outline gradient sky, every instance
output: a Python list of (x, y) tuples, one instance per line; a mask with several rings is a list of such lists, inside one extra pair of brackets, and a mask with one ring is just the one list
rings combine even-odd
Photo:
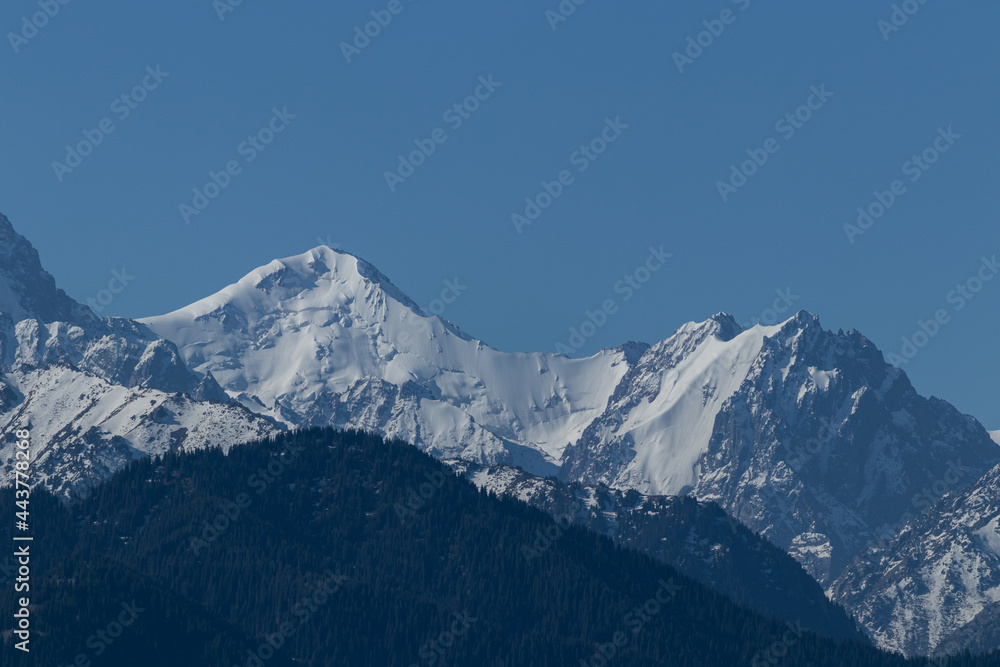
[[(672, 3), (587, 1), (553, 29), (545, 10), (558, 11), (559, 2), (436, 3), (400, 0), (390, 23), (348, 62), (341, 48), (387, 2), (282, 3), (247, 0), (219, 16), (221, 1), (68, 3), (28, 40), (10, 39), (39, 8), (37, 0), (11, 0), (0, 11), (3, 134), (0, 209), (35, 246), (61, 286), (80, 301), (95, 297), (121, 266), (136, 278), (101, 314), (141, 317), (171, 311), (218, 290), (259, 265), (327, 242), (367, 258), (426, 309), (451, 278), (468, 287), (442, 315), (501, 350), (551, 350), (608, 298), (619, 309), (578, 351), (582, 355), (629, 340), (657, 341), (683, 323), (727, 310), (744, 322), (767, 315), (778, 290), (791, 290), (793, 308), (814, 311), (827, 329), (860, 329), (889, 354), (940, 309), (949, 319), (904, 368), (920, 392), (945, 398), (994, 429), (1000, 428), (995, 382), (999, 375), (1000, 279), (989, 282), (960, 310), (949, 292), (976, 275), (982, 259), (1000, 252), (998, 176), (1000, 98), (996, 3), (927, 2), (896, 31), (880, 31), (879, 20), (891, 20), (893, 2), (785, 3), (722, 0), (679, 8)], [(188, 225), (178, 208), (232, 159), (241, 173)], [(883, 216), (851, 244), (843, 228), (898, 178), (907, 189)], [(510, 217), (566, 169), (574, 179), (534, 223), (517, 232)], [(390, 192), (384, 173), (440, 127), (447, 137), (414, 173)], [(725, 202), (716, 183), (773, 137), (779, 150)], [(115, 128), (72, 172), (56, 176), (53, 164), (107, 117)], [(628, 302), (614, 286), (660, 246), (673, 255)], [(269, 123), (274, 107), (297, 116), (251, 163), (237, 146)], [(903, 167), (948, 128), (961, 137), (914, 183)], [(442, 115), (491, 75), (500, 84), (456, 130)], [(680, 73), (673, 57), (725, 10), (729, 25)], [(583, 173), (577, 149), (600, 135), (609, 117), (629, 126)], [(812, 86), (834, 93), (791, 137), (775, 123), (807, 102)], [(169, 75), (124, 117), (119, 101), (158, 66)]]

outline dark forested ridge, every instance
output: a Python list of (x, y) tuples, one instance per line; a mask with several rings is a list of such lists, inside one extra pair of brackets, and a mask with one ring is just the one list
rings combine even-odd
[[(903, 666), (929, 663), (886, 655), (858, 641), (835, 643), (750, 612), (665, 565), (586, 530), (556, 526), (548, 516), (517, 501), (488, 496), (413, 447), (354, 432), (308, 430), (235, 449), (227, 457), (216, 449), (136, 461), (79, 503), (66, 508), (40, 489), (33, 493), (32, 653), (14, 650), (12, 635), (5, 633), (1, 665), (288, 666), (540, 666), (619, 665), (631, 667), (717, 665)], [(949, 665), (998, 665), (1000, 659), (983, 657), (952, 660)], [(5, 610), (14, 610), (16, 593), (8, 581), (0, 595)], [(2, 489), (0, 505), (13, 517), (13, 491)], [(2, 537), (10, 544), (10, 526), (4, 526)]]
[(646, 553), (741, 604), (764, 615), (802, 626), (815, 633), (835, 639), (855, 638), (864, 641), (864, 634), (843, 608), (828, 600), (822, 588), (793, 557), (728, 515), (717, 504), (683, 496), (643, 496), (634, 490), (622, 491), (603, 485), (590, 486), (537, 477), (521, 469), (504, 466), (487, 467), (449, 459), (445, 463), (468, 479), (508, 497), (516, 497), (557, 517), (572, 517), (573, 522), (610, 537), (620, 544)]

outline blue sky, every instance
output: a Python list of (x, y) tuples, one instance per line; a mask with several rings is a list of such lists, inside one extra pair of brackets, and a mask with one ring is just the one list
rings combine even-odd
[[(865, 1), (785, 5), (743, 0), (674, 7), (672, 3), (586, 1), (561, 21), (558, 1), (439, 4), (417, 0), (284, 4), (247, 0), (235, 7), (208, 0), (52, 4), (38, 31), (23, 27), (40, 8), (37, 0), (13, 0), (0, 9), (3, 142), (0, 208), (35, 245), (51, 273), (77, 299), (95, 298), (122, 266), (135, 278), (101, 313), (136, 317), (168, 312), (215, 291), (269, 260), (329, 242), (369, 259), (426, 309), (455, 277), (465, 289), (442, 315), (502, 350), (553, 350), (610, 298), (616, 310), (576, 351), (581, 355), (628, 340), (657, 341), (683, 323), (727, 310), (743, 321), (772, 316), (772, 305), (816, 312), (827, 329), (860, 329), (887, 353), (904, 353), (903, 337), (923, 343), (904, 367), (920, 392), (944, 397), (996, 430), (1000, 278), (958, 297), (957, 286), (974, 289), (983, 259), (1000, 252), (996, 182), (1000, 149), (996, 4), (903, 3), (915, 12), (890, 30), (894, 3)], [(226, 184), (189, 223), (180, 211), (211, 178)], [(385, 178), (418, 143), (435, 148), (404, 180)], [(879, 212), (876, 191), (891, 206), (860, 235), (844, 232), (862, 207)], [(559, 194), (529, 225), (511, 221), (546, 190)], [(347, 55), (342, 45), (377, 18), (392, 20)], [(91, 140), (102, 140), (68, 172), (66, 147)], [(745, 183), (720, 195), (720, 183), (753, 156)], [(659, 247), (672, 256), (647, 275), (641, 268)], [(626, 300), (620, 281), (648, 277)], [(938, 313), (941, 324), (923, 339), (920, 327)], [(926, 151), (933, 164), (911, 162)]]

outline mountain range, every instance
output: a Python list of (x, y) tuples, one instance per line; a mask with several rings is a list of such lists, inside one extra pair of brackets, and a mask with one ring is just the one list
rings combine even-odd
[[(552, 511), (560, 488), (597, 489), (616, 498), (600, 516), (607, 525), (632, 526), (637, 507), (676, 507), (683, 496), (707, 511), (716, 506), (799, 563), (833, 602), (844, 606), (878, 645), (914, 656), (958, 647), (986, 650), (1000, 646), (992, 619), (1000, 600), (997, 566), (1000, 561), (1000, 437), (941, 399), (920, 397), (903, 371), (886, 363), (883, 354), (861, 332), (825, 331), (815, 316), (802, 311), (779, 325), (744, 328), (724, 312), (683, 327), (656, 344), (630, 342), (579, 360), (551, 353), (502, 353), (437, 316), (428, 315), (372, 265), (348, 253), (322, 247), (260, 267), (221, 291), (173, 313), (139, 320), (99, 317), (57, 288), (32, 246), (0, 215), (0, 453), (5, 479), (12, 473), (14, 428), (30, 422), (37, 443), (35, 480), (64, 497), (98, 482), (138, 457), (248, 441), (290, 430), (316, 426), (359, 429), (406, 441), (499, 492), (515, 495), (526, 485), (541, 489), (534, 503)], [(658, 556), (676, 561), (713, 560), (719, 543), (701, 527), (689, 550)], [(641, 530), (604, 530), (605, 534), (656, 555), (657, 547), (641, 537), (658, 529), (644, 524)], [(716, 580), (716, 586), (759, 606), (766, 594)], [(676, 522), (677, 512), (665, 510), (660, 526)], [(579, 520), (596, 526), (578, 506)], [(719, 575), (707, 566), (703, 581)]]
[[(354, 430), (304, 429), (234, 448), (176, 452), (134, 461), (95, 488), (91, 496), (67, 508), (42, 488), (32, 493), (33, 533), (44, 549), (33, 554), (31, 579), (33, 636), (30, 654), (13, 649), (11, 632), (3, 633), (0, 667), (75, 665), (383, 667), (387, 666), (572, 667), (620, 664), (641, 667), (787, 664), (817, 667), (915, 667), (919, 664), (855, 639), (834, 640), (749, 610), (652, 557), (620, 546), (591, 530), (565, 524), (521, 502), (488, 493), (447, 472), (443, 464), (405, 443)], [(942, 660), (938, 667), (993, 667), (1000, 654)], [(15, 607), (17, 591), (0, 587), (0, 607)], [(14, 489), (0, 489), (0, 506), (14, 505)], [(275, 472), (262, 487), (255, 483), (264, 468)], [(11, 539), (14, 526), (0, 526), (0, 539)]]

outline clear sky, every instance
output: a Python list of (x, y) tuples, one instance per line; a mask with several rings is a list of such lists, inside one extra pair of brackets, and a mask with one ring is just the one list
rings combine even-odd
[[(629, 340), (661, 340), (681, 324), (727, 310), (744, 322), (764, 316), (773, 305), (816, 312), (827, 329), (860, 329), (886, 352), (903, 354), (903, 336), (924, 344), (904, 367), (920, 392), (943, 397), (998, 430), (1000, 278), (977, 285), (982, 259), (1000, 252), (998, 177), (1000, 97), (997, 3), (904, 2), (893, 26), (893, 2), (767, 3), (757, 0), (678, 3), (587, 1), (580, 5), (557, 1), (436, 4), (419, 0), (322, 3), (182, 0), (167, 3), (10, 0), (0, 10), (0, 83), (3, 133), (0, 208), (33, 243), (62, 287), (79, 300), (97, 297), (120, 268), (135, 279), (101, 313), (134, 317), (165, 313), (214, 292), (259, 265), (327, 242), (369, 259), (427, 310), (456, 277), (460, 294), (442, 315), (501, 350), (554, 350), (560, 342), (582, 355)], [(569, 335), (608, 299), (616, 311), (582, 340)], [(848, 236), (862, 206), (877, 212), (886, 211)], [(944, 322), (923, 338), (919, 323), (937, 315)], [(214, 199), (200, 199), (212, 171), (225, 188), (208, 187)], [(669, 259), (648, 259), (661, 245)], [(535, 212), (525, 198), (547, 206)]]

